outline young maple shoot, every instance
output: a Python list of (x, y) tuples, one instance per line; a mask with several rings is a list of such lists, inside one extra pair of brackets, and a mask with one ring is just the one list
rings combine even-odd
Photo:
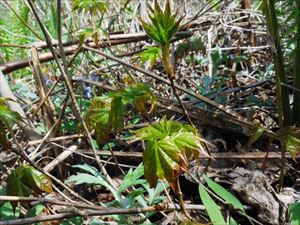
[(148, 181), (151, 187), (155, 186), (158, 179), (162, 180), (166, 179), (174, 190), (176, 190), (176, 178), (180, 173), (188, 170), (188, 159), (193, 156), (196, 158), (201, 154), (207, 155), (203, 147), (203, 140), (199, 135), (196, 129), (189, 125), (182, 124), (173, 120), (173, 119), (168, 120), (164, 117), (159, 123), (153, 124), (135, 131), (135, 135), (133, 137), (134, 141), (141, 140), (147, 141), (146, 149), (143, 154), (144, 167), (146, 180)]
[(170, 50), (170, 44), (172, 39), (180, 28), (180, 24), (184, 17), (184, 15), (178, 18), (178, 10), (173, 14), (171, 14), (170, 4), (169, 0), (166, 1), (164, 12), (161, 8), (156, 0), (154, 2), (154, 8), (148, 5), (150, 12), (151, 10), (152, 15), (149, 15), (150, 20), (149, 24), (141, 18), (140, 19), (141, 23), (147, 35), (159, 45), (162, 51), (162, 58), (168, 77), (174, 79), (174, 74), (173, 67), (171, 63), (169, 54)]

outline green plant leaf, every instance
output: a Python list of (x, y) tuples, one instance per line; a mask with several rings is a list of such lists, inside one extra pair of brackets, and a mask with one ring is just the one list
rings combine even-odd
[(140, 21), (144, 29), (148, 36), (156, 42), (162, 47), (163, 47), (169, 44), (171, 40), (179, 29), (181, 21), (182, 21), (184, 17), (180, 17), (177, 19), (178, 12), (171, 14), (170, 4), (169, 0), (166, 1), (164, 11), (161, 9), (159, 5), (157, 0), (155, 0), (154, 3), (154, 10), (148, 3), (148, 7), (152, 15), (149, 15), (150, 20), (149, 24), (140, 18)]
[(200, 197), (205, 207), (210, 219), (213, 224), (214, 225), (225, 225), (226, 223), (221, 213), (221, 211), (219, 207), (215, 202), (210, 196), (201, 183), (199, 186), (199, 191)]
[(125, 105), (123, 99), (123, 97), (119, 95), (115, 95), (111, 102), (111, 109), (109, 115), (109, 119), (111, 126), (114, 131), (120, 131), (124, 126), (125, 107)]
[(95, 130), (95, 134), (97, 143), (99, 144), (103, 144), (107, 142), (109, 138), (110, 127), (109, 122), (109, 115), (110, 111), (111, 99), (110, 98), (106, 96), (101, 96), (103, 97), (97, 97), (92, 100), (89, 108), (84, 117), (84, 119), (87, 125), (90, 130)]
[(70, 176), (65, 182), (68, 183), (73, 183), (76, 185), (84, 184), (99, 185), (103, 186), (106, 188), (114, 195), (115, 199), (119, 201), (120, 200), (120, 196), (114, 189), (99, 172), (97, 169), (91, 166), (87, 165), (75, 165), (72, 167), (81, 169), (91, 174), (83, 173), (78, 173), (75, 175)]
[(300, 202), (296, 202), (298, 203), (294, 203), (290, 205), (289, 205), (288, 209), (290, 216), (291, 221), (291, 225), (300, 225)]
[(103, 13), (107, 11), (107, 1), (99, 0), (73, 0), (73, 10), (77, 10), (79, 12), (87, 12), (94, 16), (98, 13)]
[(204, 174), (203, 176), (209, 187), (212, 190), (220, 197), (226, 201), (226, 202), (230, 204), (236, 209), (238, 209), (245, 213), (243, 206), (239, 200), (233, 195), (220, 185), (211, 180), (208, 176)]
[(136, 141), (139, 140), (146, 140), (147, 142), (146, 148), (143, 154), (143, 158), (145, 170), (145, 177), (151, 187), (155, 186), (158, 179), (162, 180), (166, 178), (174, 190), (175, 188), (175, 177), (182, 172), (187, 170), (188, 158), (196, 156), (201, 152), (206, 155), (202, 147), (202, 141), (196, 129), (188, 125), (184, 125), (180, 123), (170, 120), (168, 121), (165, 116), (160, 122), (141, 129), (137, 130), (132, 138)]
[(39, 204), (34, 206), (26, 213), (25, 218), (27, 218), (32, 217), (40, 215), (45, 208), (45, 206), (41, 204)]
[(142, 179), (140, 179), (144, 174), (144, 167), (142, 163), (134, 170), (130, 169), (127, 173), (122, 182), (118, 188), (118, 193), (120, 194), (127, 189), (127, 188), (132, 187), (139, 184), (143, 184), (146, 183), (146, 180)]
[(43, 192), (45, 192), (49, 193), (53, 192), (52, 187), (52, 183), (49, 177), (35, 169), (34, 167), (28, 165), (24, 165), (24, 166), (19, 167), (12, 171), (7, 180), (8, 195), (17, 196), (29, 196), (29, 194), (34, 193), (39, 194)]
[(160, 48), (151, 46), (147, 46), (141, 53), (138, 53), (139, 58), (140, 58), (142, 63), (145, 63), (149, 61), (150, 65), (150, 67), (153, 67), (157, 59), (161, 58), (162, 56), (162, 52)]
[(0, 218), (5, 220), (9, 220), (16, 219), (19, 217), (20, 212), (18, 208), (16, 210), (12, 205), (10, 202), (2, 202), (4, 203), (0, 205)]

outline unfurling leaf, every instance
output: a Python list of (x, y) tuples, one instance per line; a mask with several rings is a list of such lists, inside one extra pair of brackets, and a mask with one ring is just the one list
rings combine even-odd
[(150, 65), (150, 67), (153, 67), (157, 59), (161, 58), (162, 56), (162, 52), (160, 48), (151, 46), (147, 46), (144, 51), (138, 54), (139, 58), (140, 58), (142, 63), (145, 63), (149, 61)]
[(87, 112), (84, 117), (84, 119), (87, 125), (90, 130), (95, 130), (95, 134), (97, 143), (105, 143), (108, 141), (109, 137), (110, 128), (109, 121), (109, 116), (111, 105), (111, 100), (109, 97), (103, 96), (101, 97), (97, 97), (93, 99), (89, 108)]
[(154, 0), (154, 9), (149, 5), (148, 5), (150, 12), (151, 10), (152, 15), (149, 15), (150, 20), (149, 24), (140, 18), (140, 21), (144, 29), (148, 36), (156, 42), (162, 47), (163, 47), (169, 44), (171, 40), (179, 29), (180, 28), (180, 24), (184, 17), (183, 16), (178, 18), (177, 19), (178, 11), (171, 15), (170, 4), (169, 0), (166, 1), (165, 7), (164, 11), (161, 9), (157, 1), (158, 0)]
[[(95, 131), (96, 140), (98, 144), (104, 144), (108, 141), (110, 132), (117, 132), (123, 129), (124, 125), (125, 110), (127, 105), (129, 104), (133, 106), (133, 108), (144, 116), (147, 116), (148, 113), (155, 113), (157, 103), (155, 95), (151, 91), (150, 89), (143, 84), (136, 84), (123, 89), (121, 89), (115, 92), (110, 92), (108, 96), (97, 97), (93, 99), (89, 108), (87, 112), (84, 116), (84, 119), (89, 129)], [(151, 105), (149, 110), (147, 110), (147, 104)]]
[(143, 158), (145, 170), (145, 176), (151, 187), (155, 186), (158, 179), (162, 180), (167, 179), (173, 189), (175, 189), (175, 180), (177, 175), (188, 169), (188, 159), (193, 156), (197, 157), (199, 153), (206, 154), (202, 146), (203, 141), (200, 137), (196, 129), (188, 125), (184, 125), (178, 122), (172, 120), (168, 120), (164, 117), (160, 122), (135, 131), (134, 140), (146, 140), (147, 142), (146, 148), (143, 154)]
[(99, 0), (74, 0), (73, 3), (73, 8), (74, 10), (78, 10), (78, 12), (87, 12), (91, 14), (89, 15), (95, 16), (97, 12), (99, 13), (103, 13), (107, 11), (107, 1)]

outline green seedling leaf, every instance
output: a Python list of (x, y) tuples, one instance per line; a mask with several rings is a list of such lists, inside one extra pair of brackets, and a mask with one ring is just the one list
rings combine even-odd
[(182, 172), (187, 170), (188, 158), (196, 156), (201, 152), (206, 155), (202, 147), (202, 140), (197, 132), (193, 127), (176, 122), (171, 119), (169, 121), (164, 117), (159, 123), (137, 130), (132, 138), (136, 141), (139, 140), (147, 140), (147, 145), (143, 154), (143, 158), (145, 170), (145, 177), (151, 187), (155, 186), (159, 178), (161, 180), (166, 179), (175, 191), (175, 183), (176, 176)]
[(73, 10), (76, 10), (81, 13), (82, 12), (90, 13), (90, 15), (94, 16), (98, 13), (103, 13), (107, 11), (107, 1), (99, 0), (73, 0)]
[(95, 132), (96, 140), (98, 144), (102, 144), (106, 143), (109, 139), (110, 126), (109, 123), (109, 116), (111, 105), (111, 98), (110, 98), (106, 96), (101, 96), (103, 97), (97, 97), (93, 99), (87, 112), (84, 117), (84, 119), (87, 125), (90, 130), (95, 130)]
[[(7, 193), (8, 195), (17, 196), (23, 197), (23, 196), (27, 197), (31, 194), (42, 194), (40, 193), (45, 192), (49, 193), (53, 192), (52, 187), (52, 183), (49, 177), (35, 169), (34, 167), (28, 165), (24, 165), (24, 166), (19, 167), (12, 171), (7, 180)], [(17, 202), (13, 202), (11, 203), (15, 209), (16, 205), (17, 207)]]
[(142, 179), (140, 179), (144, 174), (144, 168), (143, 164), (141, 164), (134, 170), (130, 169), (127, 173), (118, 189), (118, 194), (120, 194), (127, 189), (127, 188), (132, 187), (139, 184), (143, 184), (146, 183), (146, 180)]
[(9, 100), (13, 101), (10, 99), (6, 99), (2, 97), (0, 97), (0, 144), (1, 144), (5, 147), (3, 148), (7, 148), (9, 147), (9, 143), (7, 137), (8, 132), (11, 132), (12, 126), (19, 121), (23, 121), (24, 122), (22, 118), (19, 113), (16, 112), (9, 109), (9, 107), (7, 101)]
[(115, 199), (119, 201), (120, 200), (120, 196), (114, 189), (99, 172), (97, 169), (91, 166), (87, 165), (75, 165), (74, 168), (79, 168), (91, 174), (83, 173), (78, 173), (75, 175), (70, 176), (66, 181), (66, 183), (73, 183), (76, 185), (85, 184), (96, 185), (100, 185), (104, 187), (108, 190), (114, 195)]
[(1, 204), (0, 209), (0, 218), (5, 220), (9, 220), (16, 219), (19, 217), (20, 212), (18, 208), (16, 210), (12, 205), (10, 202), (3, 202), (5, 203)]
[(184, 17), (181, 17), (177, 18), (178, 12), (173, 13), (172, 15), (170, 8), (170, 4), (169, 0), (166, 1), (165, 7), (164, 11), (161, 9), (157, 1), (158, 0), (154, 0), (154, 8), (152, 8), (149, 4), (148, 7), (152, 15), (149, 15), (150, 20), (149, 24), (140, 18), (140, 21), (144, 29), (148, 36), (156, 42), (162, 47), (163, 47), (169, 44), (171, 40), (180, 28), (180, 24)]
[(204, 178), (207, 183), (207, 184), (211, 190), (212, 190), (220, 197), (228, 203), (232, 205), (235, 209), (238, 209), (245, 213), (243, 206), (239, 200), (233, 195), (220, 185), (211, 180), (207, 175), (203, 175)]
[(162, 52), (160, 48), (151, 46), (147, 46), (144, 51), (138, 54), (139, 57), (142, 63), (150, 62), (150, 67), (153, 67), (157, 59), (161, 58), (162, 56)]
[(7, 187), (8, 191), (8, 195), (17, 196), (28, 196), (33, 193), (39, 194), (43, 192), (45, 192), (49, 193), (53, 192), (52, 187), (52, 183), (49, 177), (48, 177), (37, 170), (33, 167), (28, 165), (24, 165), (15, 169), (8, 177)]
[(213, 225), (225, 225), (226, 223), (221, 213), (221, 211), (219, 207), (215, 202), (210, 196), (201, 183), (199, 186), (199, 191), (200, 197), (205, 207), (211, 221)]
[(298, 203), (294, 203), (290, 205), (289, 205), (288, 209), (291, 221), (291, 225), (300, 225), (300, 202), (296, 202)]
[[(125, 108), (128, 104), (132, 104), (133, 108), (144, 116), (148, 115), (148, 113), (155, 113), (157, 106), (157, 101), (155, 96), (148, 87), (143, 84), (137, 84), (121, 89), (115, 92), (110, 92), (108, 96), (97, 97), (92, 100), (87, 112), (84, 116), (84, 119), (89, 129), (95, 131), (96, 140), (98, 144), (105, 144), (109, 139), (109, 132), (117, 132), (123, 129), (124, 126)], [(147, 109), (147, 102), (150, 106), (149, 112)]]

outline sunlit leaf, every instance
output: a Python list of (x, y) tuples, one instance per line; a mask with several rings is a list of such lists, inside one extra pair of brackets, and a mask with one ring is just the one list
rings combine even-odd
[(199, 186), (199, 191), (200, 197), (204, 205), (207, 212), (212, 223), (212, 224), (219, 225), (225, 225), (226, 223), (222, 215), (220, 208), (211, 197), (205, 189), (203, 185), (201, 183)]
[(140, 58), (142, 63), (150, 62), (150, 67), (153, 67), (157, 59), (161, 58), (162, 54), (162, 52), (160, 48), (151, 46), (147, 46), (145, 49), (145, 50), (138, 54), (139, 58)]
[(108, 97), (103, 96), (101, 97), (97, 97), (93, 99), (89, 108), (84, 117), (85, 121), (87, 125), (90, 130), (95, 130), (95, 134), (96, 138), (98, 144), (103, 144), (107, 142), (109, 138), (110, 127), (109, 122), (109, 116), (111, 105), (111, 99)]
[(27, 196), (32, 193), (34, 193), (38, 194), (44, 192), (50, 193), (53, 191), (52, 188), (52, 183), (49, 177), (37, 170), (33, 167), (28, 165), (24, 165), (15, 169), (8, 177), (8, 195), (19, 196)]
[(178, 12), (171, 14), (170, 5), (170, 4), (169, 0), (166, 1), (164, 12), (159, 5), (157, 0), (155, 0), (154, 3), (154, 10), (149, 4), (148, 7), (149, 9), (152, 14), (153, 15), (149, 15), (150, 21), (149, 23), (140, 18), (140, 21), (144, 29), (148, 36), (156, 42), (162, 47), (163, 47), (169, 44), (171, 40), (179, 29), (181, 21), (182, 21), (184, 17), (181, 17), (177, 18)]
[(87, 12), (94, 16), (97, 13), (103, 13), (107, 11), (107, 1), (99, 0), (73, 0), (73, 9), (78, 11), (79, 12)]
[[(45, 192), (49, 193), (53, 192), (52, 187), (52, 183), (49, 177), (35, 169), (34, 167), (28, 165), (24, 165), (20, 167), (18, 167), (12, 171), (8, 177), (7, 182), (7, 193), (8, 195), (17, 196), (23, 197), (23, 196), (27, 197), (31, 194), (39, 194), (43, 192)], [(16, 207), (17, 203), (18, 202), (11, 202), (14, 208)]]
[(188, 159), (193, 156), (197, 157), (199, 153), (206, 154), (202, 148), (202, 140), (199, 136), (198, 132), (193, 127), (176, 122), (172, 120), (168, 120), (164, 117), (160, 122), (135, 131), (134, 140), (146, 140), (147, 142), (146, 148), (143, 154), (143, 158), (145, 170), (145, 176), (151, 187), (155, 186), (158, 179), (162, 180), (165, 179), (169, 182), (172, 188), (176, 188), (174, 184), (176, 176), (182, 172), (187, 170), (188, 164)]
[(228, 203), (232, 205), (235, 209), (238, 209), (242, 211), (243, 212), (245, 212), (243, 206), (239, 200), (233, 195), (220, 185), (216, 183), (210, 179), (205, 175), (203, 175), (206, 182), (210, 189), (214, 191), (217, 195), (223, 199)]
[[(140, 113), (144, 116), (146, 116), (150, 113), (155, 113), (157, 106), (157, 101), (155, 96), (149, 88), (143, 84), (135, 84), (128, 87), (119, 90), (114, 92), (110, 92), (108, 96), (103, 96), (94, 98), (91, 102), (90, 106), (84, 117), (85, 122), (90, 130), (94, 130), (96, 138), (98, 144), (104, 144), (108, 141), (110, 132), (117, 132), (123, 129), (124, 125), (125, 109), (127, 105), (132, 105), (134, 110)], [(149, 109), (148, 111), (147, 105), (149, 105)]]

